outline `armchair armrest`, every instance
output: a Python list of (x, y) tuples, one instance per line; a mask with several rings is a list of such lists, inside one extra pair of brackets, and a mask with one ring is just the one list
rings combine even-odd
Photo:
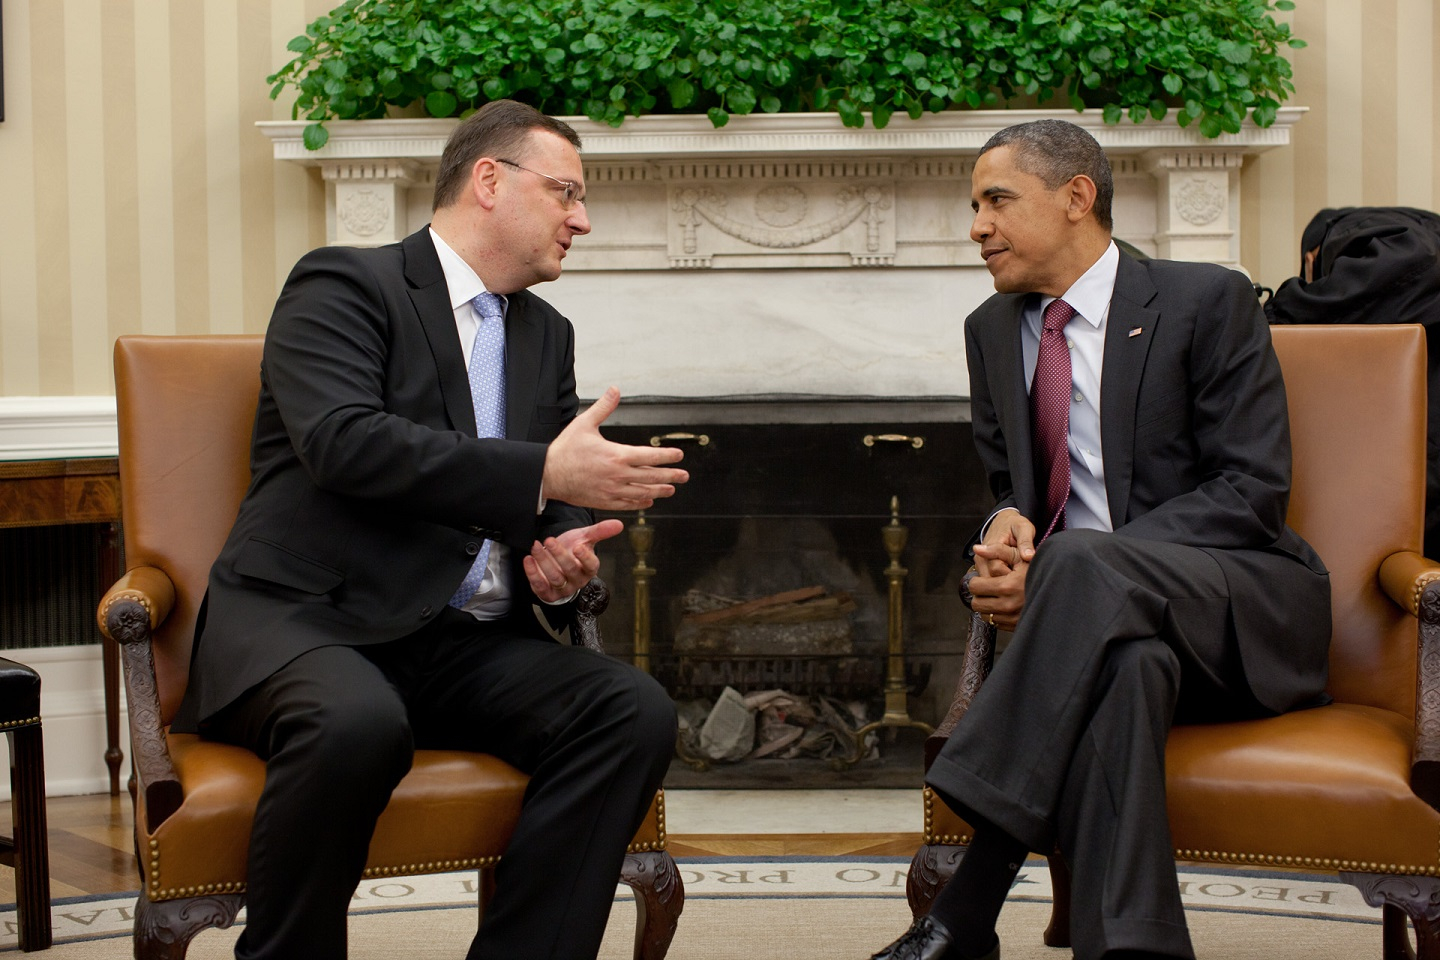
[[(972, 612), (964, 659), (954, 698), (947, 713), (935, 730), (926, 740), (924, 747), (924, 765), (927, 770), (970, 704), (993, 665), (997, 633), (997, 628), (985, 621), (980, 614)], [(961, 598), (968, 608), (973, 601), (967, 584), (978, 573), (972, 568), (962, 579), (960, 590)]]
[(603, 646), (598, 624), (598, 617), (607, 609), (610, 597), (607, 585), (598, 577), (594, 577), (581, 589), (574, 599), (569, 627), (572, 644), (584, 646), (603, 654)]
[[(128, 571), (110, 588), (102, 599), (97, 612), (100, 629), (105, 636), (122, 643), (127, 642), (122, 635), (132, 632), (141, 625), (133, 623), (134, 617), (143, 613), (147, 631), (158, 627), (168, 616), (175, 602), (175, 588), (168, 575), (155, 567), (138, 567)], [(123, 602), (131, 602), (139, 607), (125, 607), (123, 615), (116, 605)], [(112, 610), (116, 616), (113, 625), (111, 620)]]
[(1440, 579), (1440, 563), (1410, 551), (1401, 551), (1388, 556), (1380, 565), (1379, 578), (1382, 589), (1391, 599), (1413, 616), (1420, 617), (1422, 595), (1429, 584)]
[(151, 642), (152, 631), (163, 622), (175, 605), (175, 588), (168, 575), (155, 567), (139, 567), (126, 572), (102, 599), (97, 613), (102, 632), (119, 644), (124, 671), (133, 757), (138, 788), (144, 792), (147, 827), (151, 833), (180, 806), (184, 794), (166, 745)]
[(1419, 620), (1415, 734), (1410, 782), (1415, 793), (1436, 809), (1440, 811), (1440, 564), (1413, 552), (1403, 551), (1389, 556), (1382, 562), (1379, 573), (1381, 586), (1389, 597)]

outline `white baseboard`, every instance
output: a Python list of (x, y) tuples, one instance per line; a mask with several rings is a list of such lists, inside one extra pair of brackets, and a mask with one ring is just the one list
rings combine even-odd
[[(0, 655), (28, 665), (41, 674), (41, 715), (43, 727), (47, 796), (64, 796), (108, 792), (109, 774), (104, 759), (106, 744), (102, 662), (100, 644), (3, 650)], [(127, 755), (121, 770), (122, 790), (129, 771), (128, 721), (122, 685), (120, 700), (120, 747)], [(11, 796), (9, 777), (0, 777), (0, 800), (8, 800)], [(8, 738), (0, 738), (0, 757), (9, 766)]]

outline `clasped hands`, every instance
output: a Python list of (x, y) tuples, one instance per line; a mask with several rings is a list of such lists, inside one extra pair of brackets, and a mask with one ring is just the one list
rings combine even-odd
[(999, 512), (992, 520), (982, 543), (976, 545), (973, 551), (977, 575), (969, 583), (973, 610), (984, 617), (987, 622), (1001, 629), (1014, 630), (1024, 606), (1026, 573), (1035, 555), (1035, 528), (1032, 522), (1014, 509)]
[[(605, 440), (598, 428), (618, 406), (621, 394), (613, 385), (592, 405), (573, 419), (548, 447), (542, 477), (542, 493), (548, 499), (557, 499), (576, 506), (621, 511), (644, 509), (675, 493), (675, 486), (689, 480), (686, 470), (666, 466), (681, 461), (684, 452), (675, 448), (628, 445)], [(624, 528), (620, 520), (610, 519), (536, 542), (522, 562), (532, 590), (544, 602), (552, 603), (567, 599), (586, 584), (599, 569), (594, 544), (619, 534)]]

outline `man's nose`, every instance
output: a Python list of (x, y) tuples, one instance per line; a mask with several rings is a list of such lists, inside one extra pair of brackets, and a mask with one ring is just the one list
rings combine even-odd
[(982, 243), (994, 232), (993, 225), (985, 215), (977, 212), (974, 217), (970, 230), (970, 237), (974, 242)]
[(573, 233), (581, 235), (591, 232), (591, 224), (588, 218), (588, 213), (584, 201), (577, 201), (571, 211), (567, 221)]

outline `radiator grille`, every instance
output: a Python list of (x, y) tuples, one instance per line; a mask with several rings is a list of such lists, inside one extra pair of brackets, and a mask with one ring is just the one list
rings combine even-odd
[(94, 613), (107, 584), (101, 585), (101, 560), (108, 524), (79, 524), (64, 526), (32, 527), (0, 530), (0, 649), (64, 646), (99, 643), (101, 638)]

